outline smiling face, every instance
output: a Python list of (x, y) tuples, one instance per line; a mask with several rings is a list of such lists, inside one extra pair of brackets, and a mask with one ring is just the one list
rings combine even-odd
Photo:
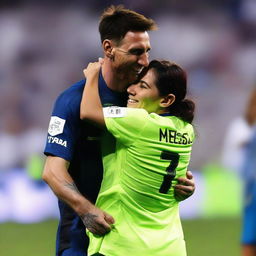
[(129, 97), (127, 103), (127, 107), (134, 108), (142, 108), (146, 110), (150, 113), (155, 112), (155, 113), (159, 113), (161, 109), (162, 109), (160, 104), (163, 99), (164, 98), (159, 95), (159, 92), (155, 84), (156, 77), (153, 69), (149, 69), (145, 76), (137, 83), (130, 86), (127, 90)]
[(114, 45), (112, 50), (113, 60), (112, 64), (116, 74), (120, 79), (123, 79), (129, 84), (133, 83), (137, 78), (143, 67), (145, 67), (149, 65), (148, 54), (150, 47), (149, 36), (147, 32), (137, 32), (129, 31), (121, 41), (118, 45)]

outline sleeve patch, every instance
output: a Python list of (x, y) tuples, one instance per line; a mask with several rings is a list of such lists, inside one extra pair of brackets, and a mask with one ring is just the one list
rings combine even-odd
[(126, 108), (124, 108), (112, 106), (112, 107), (103, 108), (104, 116), (105, 117), (112, 118), (123, 117), (127, 115), (127, 113)]
[(48, 131), (48, 132), (51, 136), (55, 136), (59, 134), (63, 133), (64, 127), (66, 120), (63, 119), (56, 116), (52, 116), (50, 120)]

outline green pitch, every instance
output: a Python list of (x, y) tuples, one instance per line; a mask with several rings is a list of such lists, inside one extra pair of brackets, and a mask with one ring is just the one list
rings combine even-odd
[[(187, 245), (188, 256), (239, 256), (240, 246), (239, 247), (240, 225), (240, 221), (237, 219), (211, 219), (205, 220), (200, 219), (196, 220), (189, 220), (183, 221), (184, 232)], [(8, 223), (0, 224), (0, 240), (1, 256), (54, 256), (55, 238), (55, 234), (57, 226), (57, 222), (54, 220), (36, 224), (29, 224), (25, 225), (12, 223)]]
[(183, 226), (185, 238), (187, 247), (188, 256), (240, 256), (240, 219), (230, 219), (203, 219), (195, 220), (183, 221)]

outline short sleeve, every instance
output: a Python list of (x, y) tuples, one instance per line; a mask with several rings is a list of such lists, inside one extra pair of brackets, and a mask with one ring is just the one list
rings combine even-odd
[(115, 107), (109, 107), (107, 108), (103, 108), (104, 116), (107, 128), (110, 133), (112, 133), (115, 138), (123, 143), (123, 144), (128, 145), (132, 144), (143, 130), (146, 124), (149, 117), (148, 112), (143, 109)]
[(80, 118), (79, 119), (80, 104), (80, 100), (76, 95), (70, 94), (66, 91), (58, 97), (54, 105), (53, 111), (50, 120), (48, 129), (48, 133), (44, 153), (46, 155), (52, 155), (57, 156), (69, 161), (71, 161), (74, 150), (76, 139), (79, 133), (80, 124), (79, 126)]

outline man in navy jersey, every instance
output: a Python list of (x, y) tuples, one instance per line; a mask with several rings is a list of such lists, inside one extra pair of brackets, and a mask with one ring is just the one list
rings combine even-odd
[[(85, 256), (87, 252), (88, 239), (85, 233), (85, 227), (95, 234), (102, 235), (110, 231), (111, 225), (114, 221), (113, 217), (94, 206), (102, 178), (102, 158), (101, 154), (112, 149), (111, 145), (102, 152), (100, 142), (101, 132), (90, 124), (85, 123), (80, 120), (80, 105), (85, 79), (66, 89), (56, 100), (50, 121), (45, 151), (47, 157), (43, 174), (43, 178), (49, 185), (59, 199), (60, 219), (57, 235), (56, 256)], [(124, 8), (111, 6), (101, 16), (99, 27), (104, 55), (104, 61), (99, 77), (99, 92), (103, 106), (126, 106), (127, 97), (126, 88), (136, 80), (143, 67), (149, 65), (148, 54), (150, 47), (149, 36), (147, 32), (156, 28), (155, 21), (133, 11)], [(176, 198), (183, 200), (192, 194), (195, 188), (192, 175), (188, 173), (188, 178), (179, 180), (180, 185), (176, 185)]]

